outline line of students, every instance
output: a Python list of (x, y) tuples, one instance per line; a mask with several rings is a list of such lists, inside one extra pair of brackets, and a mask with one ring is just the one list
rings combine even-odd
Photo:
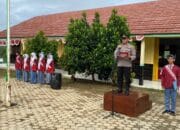
[(42, 84), (46, 83), (49, 84), (51, 80), (51, 77), (55, 70), (54, 64), (53, 55), (49, 53), (47, 56), (47, 59), (45, 59), (45, 56), (43, 52), (39, 53), (39, 57), (38, 59), (35, 52), (32, 52), (30, 56), (30, 58), (28, 54), (24, 54), (22, 58), (19, 53), (16, 53), (16, 60), (15, 64), (16, 74), (16, 79), (18, 80), (22, 80), (26, 82), (31, 82), (29, 83), (36, 84), (38, 81), (38, 83)]

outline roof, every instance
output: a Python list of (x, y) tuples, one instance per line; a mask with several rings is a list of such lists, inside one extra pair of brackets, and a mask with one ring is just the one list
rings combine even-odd
[[(130, 27), (131, 33), (135, 35), (158, 34), (180, 34), (180, 14), (179, 16), (180, 8), (180, 0), (158, 0), (156, 1), (147, 2), (141, 3), (133, 4), (102, 8), (86, 10), (87, 16), (88, 21), (91, 23), (94, 16), (95, 12), (99, 12), (100, 14), (101, 20), (104, 24), (107, 23), (112, 11), (113, 8), (117, 9), (119, 15), (123, 15), (123, 16), (127, 17), (128, 23)], [(35, 35), (38, 31), (44, 31), (46, 35), (46, 36), (53, 37), (65, 36), (66, 35), (68, 30), (68, 26), (70, 18), (77, 18), (81, 17), (82, 11), (77, 11), (73, 12), (70, 12), (60, 13), (48, 15), (38, 16), (30, 19), (12, 27), (11, 28), (11, 37), (31, 37)], [(4, 31), (0, 32), (0, 38), (5, 37), (5, 32), (7, 31)]]

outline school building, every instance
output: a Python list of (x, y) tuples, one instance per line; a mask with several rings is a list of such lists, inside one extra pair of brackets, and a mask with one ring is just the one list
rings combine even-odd
[[(137, 58), (134, 63), (133, 69), (136, 73), (136, 76), (139, 77), (150, 80), (159, 80), (159, 70), (166, 62), (165, 58), (169, 53), (176, 55), (176, 64), (180, 66), (180, 4), (180, 0), (155, 0), (148, 2), (140, 3), (109, 7), (95, 9), (85, 10), (89, 23), (92, 23), (94, 16), (95, 12), (99, 12), (102, 23), (106, 24), (110, 16), (113, 9), (117, 10), (119, 15), (122, 15), (126, 17), (132, 34), (131, 36), (134, 41), (137, 42)], [(36, 32), (43, 31), (49, 39), (55, 39), (58, 41), (62, 41), (65, 43), (64, 36), (67, 34), (70, 18), (80, 18), (83, 11), (76, 11), (74, 12), (69, 12), (38, 16), (30, 19), (12, 27), (11, 28), (11, 36), (12, 40), (11, 55), (13, 56), (16, 51), (22, 51), (24, 47), (24, 43), (26, 39), (35, 36)], [(0, 32), (0, 45), (5, 45), (6, 31), (5, 29), (4, 31)], [(62, 55), (63, 51), (64, 44), (62, 44), (60, 44), (58, 53), (60, 57)]]

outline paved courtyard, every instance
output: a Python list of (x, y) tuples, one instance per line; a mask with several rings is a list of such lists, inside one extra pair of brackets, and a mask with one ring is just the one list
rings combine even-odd
[[(154, 100), (152, 109), (143, 114), (136, 118), (132, 118), (121, 114), (114, 114), (117, 116), (111, 117), (111, 116), (105, 119), (103, 118), (110, 114), (109, 112), (103, 110), (103, 93), (107, 91), (111, 90), (111, 85), (108, 85), (92, 83), (77, 82), (75, 83), (69, 80), (63, 83), (62, 90), (53, 90), (47, 85), (34, 85), (27, 83), (17, 81), (13, 78), (11, 82), (12, 88), (12, 101), (14, 105), (8, 108), (4, 106), (0, 102), (0, 129), (3, 130), (163, 130), (170, 129), (168, 130), (180, 129), (180, 107), (178, 102), (177, 113), (175, 117), (168, 115), (162, 115), (163, 108), (162, 99), (163, 101), (162, 92), (154, 92), (150, 90), (146, 91), (150, 94), (152, 100)], [(4, 87), (5, 82), (1, 77), (0, 82), (0, 87)], [(152, 94), (156, 93), (157, 97), (155, 98)], [(178, 99), (179, 102), (179, 96)]]

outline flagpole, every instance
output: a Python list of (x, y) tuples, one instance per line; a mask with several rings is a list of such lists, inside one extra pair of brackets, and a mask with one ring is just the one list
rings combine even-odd
[(11, 104), (11, 92), (10, 77), (10, 0), (7, 0), (6, 5), (7, 3), (7, 45), (6, 43), (7, 47), (7, 52), (6, 50), (7, 56), (7, 73), (6, 77), (7, 75), (6, 80), (6, 106), (10, 106)]

